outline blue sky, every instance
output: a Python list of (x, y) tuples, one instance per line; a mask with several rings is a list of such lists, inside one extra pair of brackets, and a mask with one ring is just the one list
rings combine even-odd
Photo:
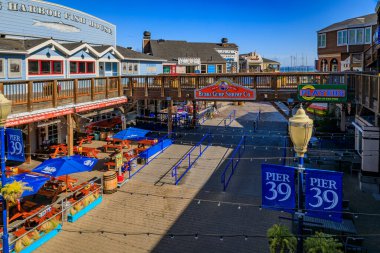
[(131, 46), (136, 50), (141, 50), (142, 33), (146, 30), (151, 31), (153, 39), (161, 39), (183, 40), (199, 42), (219, 42), (222, 37), (227, 37), (230, 41), (239, 45), (241, 53), (256, 51), (265, 57), (279, 60), (284, 65), (290, 65), (290, 56), (298, 56), (298, 62), (301, 63), (301, 57), (308, 58), (308, 64), (312, 65), (317, 56), (316, 49), (316, 31), (331, 24), (345, 19), (368, 14), (374, 12), (376, 1), (372, 0), (239, 0), (232, 1), (220, 0), (195, 0), (189, 1), (173, 0), (160, 1), (100, 0), (83, 0), (79, 1), (65, 0), (51, 0), (51, 1), (83, 11), (108, 21), (117, 25), (117, 32), (118, 44), (124, 46)]

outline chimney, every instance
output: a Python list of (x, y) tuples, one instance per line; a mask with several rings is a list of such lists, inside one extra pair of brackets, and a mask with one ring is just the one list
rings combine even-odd
[(223, 46), (227, 46), (228, 42), (228, 38), (223, 38), (221, 39), (222, 45)]
[(142, 49), (142, 53), (149, 54), (147, 53), (151, 53), (150, 47), (151, 33), (148, 31), (144, 31), (143, 36), (143, 42)]

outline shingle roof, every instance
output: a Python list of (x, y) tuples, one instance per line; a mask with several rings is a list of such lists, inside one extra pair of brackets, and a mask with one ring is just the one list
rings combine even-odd
[(318, 31), (319, 33), (324, 32), (334, 31), (337, 30), (344, 29), (352, 27), (362, 27), (371, 25), (375, 25), (377, 22), (377, 14), (369, 14), (362, 16), (358, 17), (349, 19), (336, 23), (333, 24)]
[(119, 46), (117, 46), (117, 50), (124, 58), (133, 59), (141, 59), (154, 61), (155, 60), (159, 61), (163, 61), (163, 59), (149, 55), (137, 52), (133, 50)]
[(24, 40), (10, 39), (4, 38), (0, 38), (0, 50), (3, 51), (7, 51), (24, 52), (38, 45), (47, 41), (49, 39), (42, 39)]
[(279, 62), (269, 59), (262, 57), (263, 63), (270, 63), (281, 64)]
[(112, 46), (108, 45), (103, 45), (101, 46), (93, 46), (93, 49), (97, 51), (98, 53), (102, 53), (103, 52)]
[(153, 56), (163, 58), (169, 61), (176, 61), (182, 57), (189, 57), (200, 58), (202, 62), (207, 62), (224, 63), (225, 59), (214, 49), (218, 47), (218, 44), (210, 43), (196, 43), (184, 41), (166, 40), (150, 40), (151, 51)]
[(77, 42), (73, 43), (69, 43), (61, 44), (62, 46), (71, 51), (72, 50), (84, 44), (83, 42)]

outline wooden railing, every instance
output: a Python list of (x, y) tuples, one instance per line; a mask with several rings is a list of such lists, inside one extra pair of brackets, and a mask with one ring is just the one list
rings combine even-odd
[(297, 93), (297, 85), (309, 83), (318, 84), (348, 84), (349, 102), (357, 102), (362, 104), (375, 112), (379, 113), (379, 78), (376, 76), (353, 73), (312, 73), (270, 73), (248, 74), (224, 74), (176, 75), (136, 76), (100, 77), (94, 78), (51, 80), (31, 80), (7, 82), (0, 83), (0, 91), (13, 102), (13, 113), (24, 112), (92, 101), (122, 96), (127, 96), (134, 99), (150, 99), (165, 100), (168, 96), (177, 101), (190, 100), (194, 99), (194, 90), (210, 85), (221, 78), (227, 78), (247, 88), (256, 89), (258, 101), (287, 101), (289, 97), (296, 99)]

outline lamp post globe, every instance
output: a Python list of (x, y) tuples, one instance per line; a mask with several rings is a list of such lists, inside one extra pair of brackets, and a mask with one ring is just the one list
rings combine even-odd
[(4, 127), (6, 122), (6, 120), (8, 116), (11, 112), (11, 108), (12, 104), (10, 100), (8, 100), (1, 92), (0, 94), (0, 127)]
[(304, 155), (307, 151), (308, 144), (311, 138), (313, 129), (313, 120), (308, 117), (305, 112), (301, 104), (301, 106), (296, 113), (295, 116), (289, 119), (289, 134), (294, 146), (295, 152), (297, 153), (298, 157), (304, 157)]

